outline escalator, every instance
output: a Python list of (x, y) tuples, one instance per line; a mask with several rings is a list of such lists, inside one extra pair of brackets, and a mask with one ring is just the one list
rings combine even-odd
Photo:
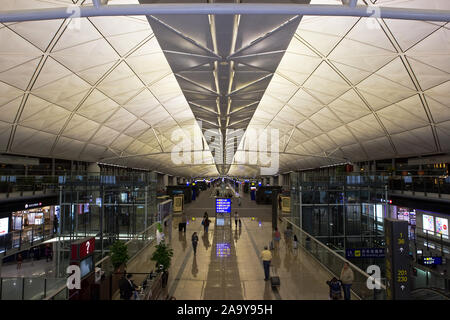
[(445, 292), (440, 289), (434, 288), (419, 288), (412, 291), (411, 291), (410, 295), (410, 299), (413, 300), (450, 300), (450, 294)]

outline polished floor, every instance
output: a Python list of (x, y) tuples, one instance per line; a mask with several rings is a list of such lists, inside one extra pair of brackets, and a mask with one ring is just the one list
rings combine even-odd
[[(229, 225), (221, 226), (215, 226), (214, 212), (214, 198), (211, 198), (208, 191), (204, 191), (196, 201), (186, 206), (185, 210), (189, 219), (186, 233), (178, 231), (177, 227), (181, 217), (174, 217), (172, 243), (174, 251), (174, 256), (170, 270), (168, 293), (177, 299), (196, 300), (206, 299), (211, 300), (228, 300), (232, 299), (255, 300), (328, 300), (329, 289), (325, 282), (331, 278), (330, 274), (319, 264), (300, 248), (295, 250), (282, 239), (278, 247), (273, 252), (273, 256), (271, 273), (279, 276), (281, 281), (280, 287), (273, 290), (269, 281), (264, 281), (264, 273), (261, 260), (259, 256), (265, 245), (268, 245), (272, 237), (271, 206), (259, 205), (249, 199), (248, 195), (244, 195), (241, 207), (237, 207), (237, 201), (233, 201), (233, 213), (237, 210), (242, 222), (242, 227), (235, 226), (233, 216)], [(209, 232), (205, 233), (201, 224), (201, 220), (205, 209), (209, 214), (212, 221)], [(194, 255), (190, 236), (196, 231), (199, 235), (199, 242), (196, 255)], [(280, 222), (279, 229), (284, 231), (284, 225)]]

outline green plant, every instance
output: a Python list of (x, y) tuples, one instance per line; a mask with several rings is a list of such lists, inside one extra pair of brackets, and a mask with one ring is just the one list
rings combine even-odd
[(120, 241), (115, 241), (111, 247), (111, 261), (113, 265), (116, 269), (127, 262), (129, 258), (127, 248), (124, 242)]
[(173, 249), (169, 248), (164, 242), (161, 242), (160, 244), (156, 246), (156, 250), (153, 254), (151, 258), (152, 261), (156, 261), (157, 265), (158, 266), (162, 265), (163, 271), (167, 271), (169, 268), (171, 263), (171, 259), (173, 255)]
[(161, 234), (163, 231), (162, 227), (160, 223), (158, 223), (157, 225), (157, 229)]

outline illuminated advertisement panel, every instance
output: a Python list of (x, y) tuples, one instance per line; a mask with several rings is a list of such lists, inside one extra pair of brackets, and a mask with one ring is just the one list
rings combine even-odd
[(1, 219), (0, 220), (0, 235), (3, 235), (8, 233), (9, 225), (9, 218), (3, 218)]
[(423, 229), (429, 231), (434, 232), (434, 217), (429, 215), (423, 215)]
[(448, 238), (448, 219), (437, 217), (436, 218), (436, 233), (441, 234), (442, 234), (444, 238)]

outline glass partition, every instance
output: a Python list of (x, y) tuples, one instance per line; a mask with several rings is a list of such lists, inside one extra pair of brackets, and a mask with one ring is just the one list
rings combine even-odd
[(297, 236), (298, 244), (316, 259), (335, 276), (339, 278), (343, 266), (346, 261), (350, 266), (354, 274), (354, 279), (352, 287), (352, 291), (361, 299), (366, 300), (385, 300), (385, 286), (380, 283), (380, 290), (367, 288), (367, 281), (370, 275), (363, 271), (355, 265), (348, 261), (318, 240), (309, 234), (300, 229), (293, 220), (284, 218), (284, 220), (292, 226), (294, 234)]

